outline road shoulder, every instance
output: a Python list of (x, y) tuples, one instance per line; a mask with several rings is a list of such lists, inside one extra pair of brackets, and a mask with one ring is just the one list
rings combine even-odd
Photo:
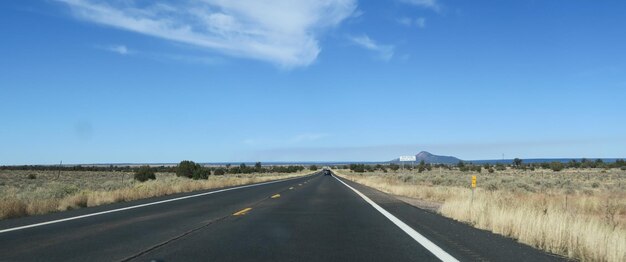
[(400, 200), (393, 196), (338, 176), (343, 181), (356, 189), (399, 219), (455, 257), (463, 261), (568, 261), (565, 258), (544, 252), (506, 237), (487, 231), (479, 229), (443, 216), (429, 210), (422, 209)]

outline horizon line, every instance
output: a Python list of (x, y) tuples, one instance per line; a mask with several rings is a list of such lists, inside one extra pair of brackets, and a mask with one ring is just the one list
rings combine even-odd
[[(263, 165), (268, 164), (293, 164), (291, 165), (300, 164), (338, 164), (361, 163), (382, 163), (399, 162), (395, 159), (390, 160), (379, 161), (371, 160), (372, 161), (357, 160), (349, 161), (351, 160), (306, 161), (227, 161), (209, 162), (193, 161), (199, 164), (212, 165), (243, 164), (253, 164), (259, 162)], [(6, 167), (19, 166), (77, 166), (81, 165), (90, 166), (113, 165), (114, 166), (147, 165), (177, 165), (180, 161), (176, 162), (128, 162), (106, 163), (107, 162), (99, 163), (75, 163), (53, 164), (44, 164), (40, 163), (34, 164), (0, 164), (0, 166)], [(623, 159), (626, 159), (626, 157), (606, 157), (602, 158), (586, 157), (555, 157), (553, 158), (519, 158), (522, 160), (578, 160), (586, 159), (591, 160), (599, 160), (597, 159), (612, 161)], [(479, 162), (492, 161), (497, 162), (508, 161), (512, 161), (516, 158), (507, 158), (503, 159), (479, 159), (467, 160), (459, 159), (460, 161), (467, 162)], [(408, 162), (419, 162), (417, 161), (405, 161)]]

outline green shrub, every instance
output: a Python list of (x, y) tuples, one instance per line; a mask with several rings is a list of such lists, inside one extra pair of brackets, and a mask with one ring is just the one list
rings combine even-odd
[[(184, 177), (196, 179), (207, 179), (211, 174), (211, 170), (207, 168), (202, 167), (201, 165), (189, 160), (182, 160), (176, 168), (176, 176), (180, 177)], [(243, 168), (247, 168), (244, 164)]]
[(218, 176), (225, 175), (226, 171), (222, 168), (218, 168), (212, 173), (215, 175), (220, 175)]
[(558, 162), (554, 161), (556, 162), (551, 162), (550, 165), (550, 169), (551, 169), (556, 172), (560, 171), (564, 169), (564, 167), (563, 163), (559, 162)]
[(425, 171), (426, 169), (427, 168), (424, 160), (421, 160), (418, 165), (418, 173), (421, 173)]
[(366, 168), (364, 164), (350, 164), (350, 170), (352, 170), (353, 172), (364, 173)]
[(153, 169), (146, 165), (144, 166), (142, 166), (135, 171), (134, 175), (134, 179), (141, 182), (144, 182), (148, 180), (152, 180), (156, 179), (156, 177)]
[(312, 171), (314, 171), (318, 169), (319, 168), (315, 165), (312, 165), (308, 168)]
[(210, 171), (208, 168), (200, 167), (193, 171), (192, 177), (194, 180), (203, 179), (208, 179), (209, 175), (210, 175)]
[(176, 169), (176, 175), (179, 177), (183, 177), (192, 178), (194, 174), (195, 171), (202, 168), (200, 165), (192, 161), (185, 160), (180, 162)]
[(29, 174), (28, 174), (27, 178), (33, 180), (31, 179), (36, 179), (37, 178), (36, 174), (31, 174), (33, 173)]

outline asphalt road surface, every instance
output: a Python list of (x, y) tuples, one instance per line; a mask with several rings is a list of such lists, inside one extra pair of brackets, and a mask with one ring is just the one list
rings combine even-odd
[(436, 214), (416, 208), (378, 191), (340, 178), (316, 174), (311, 176), (211, 193), (216, 190), (204, 191), (76, 210), (46, 215), (0, 221), (0, 261), (390, 261), (560, 261), (564, 259), (532, 248), (509, 239), (453, 221)]

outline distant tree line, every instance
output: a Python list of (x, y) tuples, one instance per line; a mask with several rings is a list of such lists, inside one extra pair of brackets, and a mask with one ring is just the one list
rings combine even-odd
[[(571, 160), (568, 162), (561, 162), (557, 161), (536, 163), (524, 163), (522, 159), (516, 158), (508, 165), (503, 164), (505, 163), (498, 163), (494, 165), (486, 163), (481, 167), (492, 173), (496, 170), (506, 170), (507, 167), (520, 170), (529, 170), (533, 171), (537, 169), (547, 169), (555, 171), (561, 171), (568, 168), (571, 169), (598, 168), (602, 168), (606, 169), (615, 168), (626, 170), (626, 161), (619, 159), (611, 163), (607, 163), (600, 159), (591, 160), (584, 158), (579, 161), (575, 160)], [(462, 171), (475, 171), (480, 172), (480, 170), (477, 166), (470, 163), (468, 164), (461, 161), (455, 166)]]
[(205, 167), (192, 161), (184, 160), (177, 165), (175, 171), (177, 176), (195, 179), (206, 179), (211, 175), (241, 174), (264, 173), (292, 173), (299, 172), (305, 169), (305, 167), (297, 165), (287, 166), (277, 166), (263, 167), (260, 161), (253, 166), (249, 166), (242, 162), (239, 166), (232, 166), (228, 164), (224, 167)]
[(550, 169), (554, 171), (560, 171), (567, 168), (572, 169), (599, 168), (609, 169), (612, 168), (619, 168), (626, 171), (626, 162), (622, 159), (617, 159), (616, 161), (609, 163), (604, 162), (602, 159), (598, 159), (592, 160), (584, 158), (579, 161), (574, 159), (564, 163), (559, 161), (536, 163), (523, 163), (522, 159), (517, 158), (513, 160), (511, 167), (516, 169), (527, 170), (534, 170), (538, 168), (546, 169)]
[[(177, 177), (184, 177), (196, 180), (203, 179), (207, 179), (212, 175), (222, 176), (228, 174), (240, 174), (263, 173), (271, 172), (278, 173), (292, 173), (301, 171), (306, 168), (303, 166), (279, 166), (263, 167), (260, 161), (253, 166), (249, 166), (243, 163), (238, 166), (232, 166), (229, 164), (224, 167), (206, 167), (192, 161), (187, 160), (183, 160), (173, 169)], [(157, 169), (146, 166), (141, 166), (135, 173), (135, 179), (143, 182), (149, 179), (153, 179), (154, 175), (152, 172), (152, 177), (145, 178), (147, 175), (137, 175), (143, 172), (148, 172), (146, 168), (153, 172)]]
[(417, 169), (420, 173), (427, 170), (430, 171), (434, 167), (442, 167), (449, 168), (451, 167), (441, 164), (436, 164), (436, 165), (428, 163), (428, 164), (423, 161), (422, 160), (419, 164), (415, 165), (410, 164), (406, 164), (402, 166), (395, 163), (370, 165), (366, 164), (352, 164), (340, 166), (335, 166), (332, 168), (339, 169), (348, 169), (354, 172), (362, 173), (365, 172), (370, 172), (377, 171), (388, 172), (388, 170), (395, 171), (402, 169), (400, 168), (410, 170)]
[(556, 171), (560, 171), (569, 168), (602, 168), (606, 169), (613, 168), (619, 168), (626, 171), (626, 161), (620, 158), (614, 162), (606, 163), (601, 159), (591, 160), (583, 158), (581, 161), (573, 160), (566, 163), (556, 161), (537, 163), (525, 163), (521, 158), (515, 158), (509, 164), (503, 163), (489, 164), (491, 163), (475, 164), (470, 162), (460, 161), (456, 164), (452, 165), (446, 164), (431, 164), (420, 161), (418, 165), (406, 164), (401, 166), (396, 163), (382, 164), (370, 164), (354, 163), (347, 165), (336, 165), (331, 168), (338, 169), (348, 169), (354, 172), (359, 173), (379, 171), (386, 172), (389, 170), (396, 171), (402, 168), (408, 170), (417, 169), (420, 173), (435, 168), (456, 169), (465, 172), (476, 172), (481, 173), (483, 170), (489, 173), (493, 173), (496, 171), (502, 171), (508, 168), (523, 170), (529, 170), (533, 171), (537, 169), (546, 169)]
[(237, 166), (232, 166), (229, 164), (223, 167), (207, 167), (189, 160), (185, 160), (174, 166), (150, 166), (146, 165), (138, 166), (124, 166), (110, 165), (106, 166), (60, 165), (32, 165), (10, 166), (0, 166), (0, 170), (19, 170), (42, 171), (90, 171), (113, 172), (134, 172), (134, 178), (141, 182), (157, 179), (155, 173), (162, 172), (176, 173), (177, 177), (184, 177), (194, 179), (206, 179), (212, 175), (241, 174), (264, 173), (293, 173), (302, 171), (306, 168), (300, 165), (278, 166), (270, 166), (264, 167), (259, 161), (253, 166), (249, 166), (244, 163)]
[[(22, 170), (45, 171), (107, 171), (128, 172), (132, 172), (138, 170), (144, 166), (116, 165), (101, 166), (79, 165), (20, 165), (18, 166), (0, 166), (0, 170)], [(163, 166), (151, 166), (152, 169), (158, 172), (175, 172), (176, 166)]]
[[(164, 172), (175, 173), (179, 176), (195, 179), (205, 179), (212, 175), (267, 173), (293, 173), (305, 170), (303, 165), (264, 166), (258, 161), (253, 167), (244, 163), (234, 166), (230, 164), (218, 167), (207, 167), (192, 161), (185, 160), (174, 166), (133, 166), (127, 165), (123, 166), (117, 165), (100, 166), (78, 165), (31, 165), (9, 166), (0, 166), (0, 170), (23, 170), (46, 171), (102, 171), (131, 172), (140, 173), (137, 180), (146, 181), (153, 178), (149, 173)], [(331, 167), (335, 169), (347, 169), (358, 173), (380, 171), (385, 172), (398, 170), (402, 168), (410, 170), (417, 169), (420, 173), (434, 168), (457, 169), (463, 172), (481, 172), (485, 170), (490, 173), (505, 170), (509, 168), (521, 170), (528, 170), (545, 169), (559, 171), (566, 169), (591, 168), (619, 168), (626, 171), (626, 161), (621, 159), (608, 163), (600, 159), (591, 160), (584, 158), (580, 160), (571, 160), (565, 163), (556, 161), (552, 162), (532, 163), (526, 163), (521, 159), (515, 158), (509, 164), (501, 163), (491, 164), (486, 162), (482, 165), (461, 161), (454, 165), (440, 164), (432, 164), (421, 161), (417, 165), (409, 164), (400, 165), (396, 163), (382, 164), (372, 164), (354, 163), (347, 165), (336, 165)], [(310, 165), (309, 170), (318, 170), (318, 165)]]

